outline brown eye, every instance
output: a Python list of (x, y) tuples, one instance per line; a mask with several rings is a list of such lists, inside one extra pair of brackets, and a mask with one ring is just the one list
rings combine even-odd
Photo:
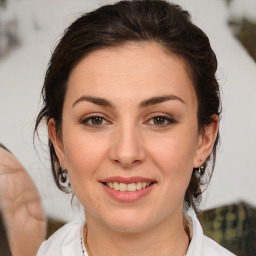
[(153, 121), (155, 125), (164, 125), (166, 122), (167, 121), (166, 118), (162, 117), (163, 116), (158, 116), (154, 118), (153, 117)]
[(92, 117), (91, 120), (91, 124), (94, 125), (101, 125), (102, 124), (104, 119), (101, 117)]
[(89, 117), (81, 121), (82, 124), (84, 125), (93, 127), (105, 125), (108, 122), (105, 120), (106, 119), (100, 116), (92, 116), (90, 117)]
[(154, 117), (149, 120), (149, 124), (152, 125), (160, 127), (162, 126), (166, 126), (170, 124), (175, 124), (176, 122), (175, 120), (165, 116), (156, 116)]

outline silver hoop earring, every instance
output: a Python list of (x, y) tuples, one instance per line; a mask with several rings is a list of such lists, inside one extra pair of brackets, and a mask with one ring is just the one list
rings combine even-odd
[(198, 178), (204, 174), (205, 170), (205, 163), (202, 164), (202, 165), (197, 168), (195, 168), (194, 172), (197, 178)]
[(68, 170), (63, 168), (62, 168), (59, 175), (59, 182), (60, 186), (65, 187), (63, 188), (68, 188), (70, 185), (68, 174)]

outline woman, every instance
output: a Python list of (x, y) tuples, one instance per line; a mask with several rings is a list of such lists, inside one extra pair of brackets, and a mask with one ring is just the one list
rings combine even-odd
[(63, 227), (42, 245), (37, 255), (81, 255), (171, 255), (176, 256), (191, 255), (234, 255), (203, 235), (200, 225), (195, 215), (188, 216), (186, 212), (190, 207), (196, 210), (201, 194), (201, 186), (205, 181), (202, 175), (211, 176), (211, 168), (205, 173), (206, 166), (211, 156), (214, 164), (218, 135), (220, 109), (219, 88), (215, 75), (217, 62), (206, 35), (196, 26), (191, 23), (189, 14), (178, 6), (162, 1), (142, 1), (124, 1), (111, 5), (104, 6), (77, 19), (66, 31), (53, 53), (45, 79), (43, 90), (44, 105), (37, 119), (36, 128), (43, 119), (48, 123), (49, 143), (53, 175), (59, 188), (67, 192), (72, 191), (84, 207), (86, 223), (72, 222)]

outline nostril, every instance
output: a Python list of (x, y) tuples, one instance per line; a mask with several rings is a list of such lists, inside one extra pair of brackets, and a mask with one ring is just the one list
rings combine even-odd
[(114, 163), (119, 165), (123, 167), (121, 168), (127, 169), (132, 168), (137, 165), (141, 163), (143, 161), (139, 160), (123, 159), (113, 159), (113, 161)]

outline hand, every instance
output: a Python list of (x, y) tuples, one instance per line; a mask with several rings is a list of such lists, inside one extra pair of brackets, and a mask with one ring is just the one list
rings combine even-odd
[(39, 194), (32, 180), (24, 168), (14, 156), (6, 150), (0, 147), (0, 210), (4, 221), (11, 250), (13, 256), (34, 256), (43, 240), (45, 240), (46, 232), (46, 222)]

